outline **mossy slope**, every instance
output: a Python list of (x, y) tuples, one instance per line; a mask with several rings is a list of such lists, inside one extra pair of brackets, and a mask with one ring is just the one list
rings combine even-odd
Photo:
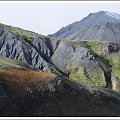
[(74, 66), (71, 68), (71, 72), (70, 77), (73, 79), (77, 82), (82, 83), (86, 85), (88, 85), (94, 87), (105, 87), (106, 85), (104, 74), (104, 72), (102, 70), (98, 69), (94, 69), (90, 71), (89, 75), (86, 74), (83, 67), (81, 66), (76, 66), (78, 65)]

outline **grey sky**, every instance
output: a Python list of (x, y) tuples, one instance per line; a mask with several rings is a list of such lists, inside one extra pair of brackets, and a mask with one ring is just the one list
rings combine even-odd
[(81, 20), (82, 18), (86, 16), (90, 13), (92, 12), (103, 11), (115, 12), (119, 14), (120, 14), (120, 2), (114, 3), (71, 3), (67, 2), (69, 3), (0, 3), (0, 23), (3, 23), (19, 27), (37, 32), (41, 34), (48, 35), (48, 34), (53, 33), (60, 29), (60, 28), (69, 24), (73, 22)]

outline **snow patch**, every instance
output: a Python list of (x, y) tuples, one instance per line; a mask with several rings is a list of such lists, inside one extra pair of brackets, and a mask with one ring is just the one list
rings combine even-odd
[(120, 15), (115, 13), (105, 12), (108, 16), (112, 17), (118, 20), (120, 20)]

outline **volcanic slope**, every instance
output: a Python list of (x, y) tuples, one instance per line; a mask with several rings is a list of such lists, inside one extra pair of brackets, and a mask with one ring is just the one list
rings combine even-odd
[(48, 35), (53, 37), (64, 38), (70, 40), (77, 40), (75, 41), (87, 40), (104, 41), (110, 41), (120, 43), (120, 15), (115, 13), (111, 13), (106, 11), (99, 11), (101, 12), (92, 13), (88, 15), (88, 16), (84, 18), (80, 21), (77, 21), (67, 26), (62, 28), (58, 31), (55, 33), (51, 35)]

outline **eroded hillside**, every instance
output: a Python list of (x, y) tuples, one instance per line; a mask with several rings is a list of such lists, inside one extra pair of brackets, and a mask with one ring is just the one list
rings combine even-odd
[(119, 82), (120, 77), (119, 74), (119, 56), (120, 45), (117, 43), (110, 42), (106, 41), (102, 42), (98, 41), (88, 41), (90, 40), (84, 41), (73, 41), (55, 38), (53, 38), (45, 36), (32, 32), (9, 26), (8, 26), (1, 24), (0, 48), (0, 55), (3, 56), (13, 59), (18, 60), (31, 65), (35, 67), (37, 69), (54, 73), (64, 76), (69, 77), (80, 83), (86, 84), (91, 86), (94, 87), (106, 87), (111, 88), (115, 90), (119, 90), (120, 87)]

